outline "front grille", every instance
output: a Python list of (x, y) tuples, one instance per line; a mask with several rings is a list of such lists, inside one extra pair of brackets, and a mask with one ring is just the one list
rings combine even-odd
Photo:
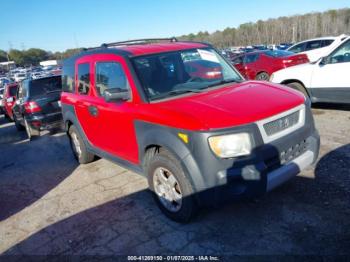
[(265, 131), (268, 136), (271, 136), (283, 131), (296, 125), (297, 124), (298, 124), (300, 116), (300, 110), (295, 112), (281, 118), (274, 120), (263, 125)]

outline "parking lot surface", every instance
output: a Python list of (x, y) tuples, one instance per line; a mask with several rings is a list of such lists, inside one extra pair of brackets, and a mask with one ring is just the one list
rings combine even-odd
[(197, 255), (225, 255), (229, 254), (246, 255), (266, 254), (350, 255), (350, 109), (337, 108), (331, 109), (319, 108), (313, 110), (316, 123), (321, 135), (321, 155), (315, 166), (308, 169), (292, 180), (274, 191), (260, 198), (233, 202), (213, 209), (202, 210), (192, 223), (183, 225), (172, 222), (161, 214), (147, 190), (147, 180), (104, 159), (85, 165), (79, 166), (73, 157), (68, 140), (64, 133), (46, 133), (31, 142), (27, 140), (24, 132), (17, 132), (13, 124), (8, 122), (4, 118), (0, 117), (0, 254), (7, 255), (17, 254), (34, 255), (58, 254), (65, 255), (73, 254), (88, 255), (150, 255), (154, 254)]

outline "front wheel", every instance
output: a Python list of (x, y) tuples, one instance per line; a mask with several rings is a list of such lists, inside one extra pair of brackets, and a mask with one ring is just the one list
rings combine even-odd
[(163, 213), (169, 218), (177, 222), (184, 223), (189, 222), (194, 215), (196, 214), (197, 208), (196, 202), (194, 198), (194, 192), (190, 182), (186, 176), (178, 160), (169, 152), (165, 150), (162, 150), (153, 156), (147, 166), (148, 183), (157, 204)]
[(294, 89), (303, 93), (305, 97), (309, 97), (309, 96), (305, 88), (301, 83), (296, 82), (293, 82), (289, 83), (286, 85)]

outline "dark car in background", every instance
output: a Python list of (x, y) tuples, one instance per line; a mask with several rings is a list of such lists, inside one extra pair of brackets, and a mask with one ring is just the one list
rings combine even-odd
[(279, 50), (268, 50), (266, 51), (262, 51), (254, 52), (243, 54), (235, 58), (232, 62), (236, 68), (246, 79), (253, 80), (262, 80), (266, 81), (270, 79), (271, 74), (279, 70), (292, 66), (309, 62), (307, 55), (303, 54), (295, 54), (291, 52)]
[(28, 79), (23, 81), (18, 88), (17, 96), (18, 98), (13, 108), (13, 112), (15, 124), (18, 130), (26, 130), (29, 140), (34, 136), (38, 136), (41, 130), (47, 130), (59, 127), (62, 123), (62, 119), (60, 99), (61, 93), (62, 91), (61, 76), (53, 76), (32, 80)]

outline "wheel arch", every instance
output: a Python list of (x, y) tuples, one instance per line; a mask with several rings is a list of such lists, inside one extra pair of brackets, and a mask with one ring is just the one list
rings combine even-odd
[(139, 149), (139, 161), (141, 164), (144, 171), (147, 167), (147, 161), (150, 160), (150, 155), (152, 156), (158, 151), (163, 149), (169, 151), (179, 162), (183, 168), (185, 173), (189, 180), (195, 191), (200, 188), (203, 188), (204, 184), (204, 180), (202, 176), (199, 168), (192, 154), (191, 155), (190, 145), (185, 144), (177, 135), (178, 130), (166, 127), (143, 122), (139, 122), (135, 123), (137, 138)]
[(286, 85), (290, 84), (291, 83), (297, 83), (301, 84), (303, 88), (304, 88), (306, 92), (309, 96), (310, 97), (311, 97), (311, 93), (310, 92), (303, 82), (301, 80), (295, 79), (288, 79), (283, 81), (282, 80), (281, 84)]

